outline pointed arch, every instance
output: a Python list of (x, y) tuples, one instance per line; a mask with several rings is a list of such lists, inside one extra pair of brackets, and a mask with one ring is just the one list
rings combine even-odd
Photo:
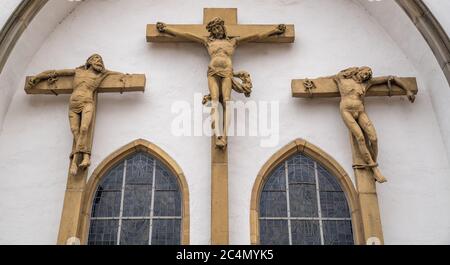
[(122, 147), (110, 155), (104, 160), (97, 167), (92, 174), (86, 186), (82, 206), (82, 215), (79, 230), (80, 239), (83, 244), (87, 244), (92, 205), (97, 188), (102, 179), (107, 173), (111, 169), (120, 162), (135, 153), (142, 152), (147, 153), (156, 159), (169, 169), (172, 174), (177, 178), (180, 189), (182, 202), (181, 245), (189, 245), (190, 241), (190, 225), (189, 202), (189, 193), (187, 181), (181, 168), (169, 155), (156, 145), (144, 139), (138, 139)]
[(259, 219), (260, 211), (259, 207), (261, 195), (265, 184), (273, 171), (282, 163), (291, 157), (296, 154), (303, 154), (311, 158), (321, 165), (336, 177), (346, 197), (351, 214), (353, 232), (355, 244), (364, 244), (362, 221), (358, 198), (358, 194), (351, 179), (344, 169), (340, 166), (338, 162), (325, 152), (318, 147), (302, 139), (297, 139), (279, 150), (265, 163), (258, 174), (252, 191), (250, 217), (251, 244), (254, 245), (260, 244), (260, 223)]

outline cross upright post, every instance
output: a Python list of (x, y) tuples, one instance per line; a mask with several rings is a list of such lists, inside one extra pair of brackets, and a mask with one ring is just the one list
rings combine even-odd
[(252, 42), (267, 43), (294, 43), (295, 35), (294, 26), (281, 24), (277, 25), (241, 25), (237, 23), (237, 8), (205, 8), (203, 24), (191, 25), (168, 25), (164, 23), (151, 24), (147, 26), (147, 42), (196, 42), (205, 46), (211, 58), (207, 73), (210, 94), (205, 96), (204, 103), (211, 101), (211, 113), (212, 127), (215, 133), (212, 139), (211, 158), (211, 245), (229, 245), (228, 194), (228, 128), (230, 120), (230, 110), (227, 104), (231, 102), (231, 90), (242, 93), (249, 97), (252, 91), (252, 85), (250, 76), (246, 71), (234, 72), (232, 60), (233, 53), (239, 45)]

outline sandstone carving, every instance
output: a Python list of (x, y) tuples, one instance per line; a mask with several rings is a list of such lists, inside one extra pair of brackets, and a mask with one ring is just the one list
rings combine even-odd
[[(375, 128), (365, 110), (364, 100), (366, 96), (381, 96), (406, 95), (411, 102), (415, 102), (415, 96), (418, 92), (416, 80), (413, 78), (401, 78), (392, 76), (386, 77), (373, 77), (372, 69), (369, 67), (351, 67), (340, 72), (336, 75), (323, 78), (311, 79), (294, 80), (292, 84), (293, 96), (298, 97), (308, 98), (315, 97), (341, 97), (340, 112), (344, 122), (354, 138), (358, 150), (356, 150), (359, 157), (354, 157), (354, 169), (368, 169), (372, 171), (375, 179), (380, 183), (387, 182), (386, 178), (379, 169), (377, 160), (378, 156), (378, 139)], [(361, 159), (364, 163), (358, 163)]]
[[(183, 31), (160, 22), (156, 25), (159, 32), (181, 37), (201, 44), (205, 46), (211, 58), (207, 73), (210, 94), (206, 98), (211, 100), (212, 108), (212, 127), (214, 130), (216, 138), (216, 146), (223, 149), (227, 146), (227, 130), (229, 125), (230, 117), (229, 109), (227, 107), (228, 102), (231, 101), (231, 92), (233, 89), (239, 93), (243, 93), (249, 98), (252, 86), (250, 76), (247, 72), (234, 73), (233, 68), (232, 57), (238, 45), (251, 41), (259, 40), (263, 40), (275, 35), (283, 34), (286, 30), (286, 25), (279, 25), (268, 31), (264, 32), (258, 32), (242, 37), (229, 37), (227, 33), (224, 20), (218, 17), (211, 20), (206, 26), (206, 30), (211, 34), (207, 37), (196, 35), (187, 31)], [(223, 108), (223, 117), (219, 117), (219, 103)], [(235, 77), (241, 79), (242, 83), (235, 79)], [(222, 120), (222, 124), (218, 123)]]
[[(96, 102), (95, 100), (96, 94), (101, 87), (104, 92), (111, 92), (116, 91), (120, 86), (120, 92), (131, 91), (144, 90), (145, 86), (145, 75), (134, 76), (107, 70), (104, 65), (102, 57), (98, 54), (94, 54), (88, 58), (85, 64), (75, 69), (47, 71), (32, 77), (27, 78), (26, 91), (30, 94), (47, 94), (49, 90), (54, 94), (67, 93), (71, 94), (69, 105), (69, 116), (70, 126), (74, 139), (74, 148), (71, 155), (70, 175), (75, 176), (79, 169), (85, 169), (90, 166), (91, 146), (89, 139), (89, 130), (91, 129), (94, 116)], [(104, 81), (110, 78), (109, 83), (113, 86), (108, 87), (103, 85)], [(66, 88), (70, 86), (69, 90)]]

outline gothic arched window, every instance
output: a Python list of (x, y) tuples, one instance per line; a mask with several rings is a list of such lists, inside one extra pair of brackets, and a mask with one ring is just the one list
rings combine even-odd
[(109, 170), (101, 179), (98, 185), (93, 199), (90, 218), (90, 223), (87, 244), (92, 245), (177, 245), (181, 244), (183, 207), (181, 189), (177, 178), (163, 163), (147, 152), (137, 152), (125, 158)]
[(354, 240), (351, 214), (346, 196), (337, 179), (323, 166), (308, 156), (300, 153), (296, 153), (286, 160), (277, 165), (268, 176), (261, 192), (259, 202), (259, 230), (260, 244), (267, 245), (345, 245), (354, 244)]

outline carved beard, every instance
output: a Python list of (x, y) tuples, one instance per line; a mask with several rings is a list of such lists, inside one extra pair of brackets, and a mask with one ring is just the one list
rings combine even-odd
[(104, 70), (104, 66), (100, 64), (92, 64), (93, 69), (98, 72), (103, 72)]
[(225, 37), (225, 36), (224, 32), (219, 32), (215, 34), (214, 34), (216, 39), (224, 39)]
[(214, 39), (224, 39), (226, 38), (226, 34), (224, 29), (223, 29), (219, 31), (212, 30), (211, 32), (210, 30), (212, 37), (213, 35)]
[(373, 76), (369, 75), (366, 77), (360, 76), (362, 75), (356, 74), (358, 75), (355, 75), (353, 79), (357, 82), (359, 83), (363, 83), (369, 81), (372, 77)]

